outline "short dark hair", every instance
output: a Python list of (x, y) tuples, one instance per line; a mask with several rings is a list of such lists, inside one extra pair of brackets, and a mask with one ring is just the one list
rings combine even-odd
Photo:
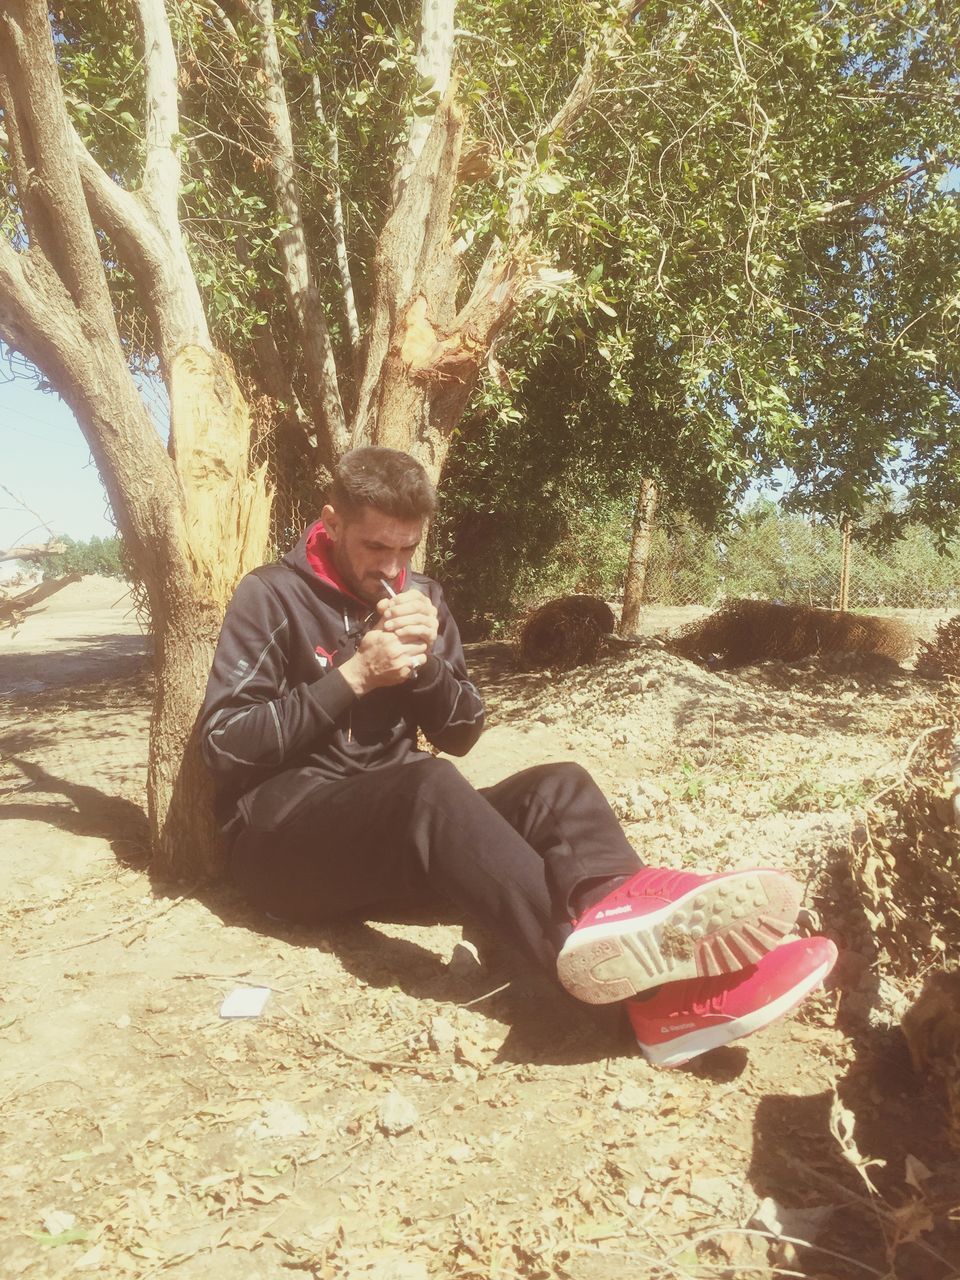
[(348, 517), (356, 514), (360, 508), (367, 506), (396, 519), (426, 519), (432, 516), (436, 508), (435, 489), (422, 465), (406, 452), (383, 447), (368, 446), (355, 449), (344, 455), (335, 469), (329, 492), (329, 503), (340, 513)]

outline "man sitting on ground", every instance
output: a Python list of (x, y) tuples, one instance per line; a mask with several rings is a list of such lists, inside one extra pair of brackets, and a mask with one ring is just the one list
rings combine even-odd
[(363, 447), (342, 458), (320, 518), (281, 562), (261, 567), (243, 578), (226, 613), (200, 719), (204, 756), (215, 776), (219, 813), (229, 844), (229, 873), (251, 904), (279, 918), (309, 923), (367, 909), (432, 888), (551, 973), (574, 995), (589, 1004), (624, 1001), (637, 1041), (650, 1061), (670, 1067), (761, 1028), (799, 1003), (830, 972), (837, 949), (824, 938), (787, 940), (801, 903), (799, 886), (773, 868), (709, 875), (643, 866), (589, 773), (573, 763), (533, 767), (482, 790), (470, 785), (452, 763), (417, 749), (418, 729), (439, 751), (459, 757), (471, 749), (483, 728), (483, 704), (468, 676), (458, 631), (438, 584), (408, 567), (435, 506), (435, 493), (421, 465), (403, 452)]

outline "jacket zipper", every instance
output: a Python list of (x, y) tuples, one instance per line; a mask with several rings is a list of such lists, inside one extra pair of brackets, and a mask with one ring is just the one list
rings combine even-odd
[[(348, 713), (348, 731), (347, 741), (350, 745), (353, 741), (352, 732), (352, 704)], [(350, 626), (348, 614), (344, 609), (343, 616), (345, 633), (349, 638), (350, 632)]]

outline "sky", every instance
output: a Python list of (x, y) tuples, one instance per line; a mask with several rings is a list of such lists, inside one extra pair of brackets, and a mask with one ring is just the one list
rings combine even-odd
[(56, 394), (38, 391), (33, 382), (21, 377), (11, 378), (8, 365), (0, 364), (0, 486), (0, 549), (46, 542), (50, 535), (42, 522), (54, 533), (80, 539), (111, 536), (116, 532), (109, 518), (105, 495), (85, 442), (72, 412)]
[(51, 533), (85, 541), (92, 536), (108, 537), (116, 535), (102, 484), (72, 410), (53, 392), (38, 391), (35, 380), (18, 367), (15, 374), (0, 347), (0, 547), (0, 551), (16, 545), (33, 545), (47, 541)]

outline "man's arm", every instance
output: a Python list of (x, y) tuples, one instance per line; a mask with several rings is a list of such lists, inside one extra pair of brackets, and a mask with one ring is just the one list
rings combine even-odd
[(219, 639), (200, 717), (200, 738), (204, 759), (213, 772), (241, 784), (258, 780), (264, 769), (275, 769), (333, 735), (339, 716), (354, 703), (356, 694), (337, 669), (331, 670), (313, 682), (287, 687), (288, 622), (278, 597), (253, 573), (242, 580), (228, 608)]
[(476, 687), (469, 681), (462, 645), (457, 626), (441, 594), (437, 606), (437, 634), (432, 651), (418, 671), (411, 696), (417, 722), (430, 742), (444, 753), (459, 756), (466, 754), (480, 737), (484, 723), (484, 707)]

